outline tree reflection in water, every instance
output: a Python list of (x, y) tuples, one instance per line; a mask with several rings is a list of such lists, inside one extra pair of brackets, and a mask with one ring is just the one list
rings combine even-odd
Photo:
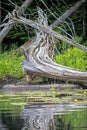
[(72, 130), (73, 127), (72, 126), (70, 122), (67, 122), (69, 123), (65, 125), (63, 120), (61, 120), (63, 119), (55, 115), (69, 114), (68, 113), (69, 109), (74, 108), (79, 108), (83, 106), (68, 105), (64, 104), (63, 105), (57, 104), (50, 104), (48, 105), (43, 105), (29, 106), (25, 107), (22, 113), (21, 112), (21, 117), (23, 118), (25, 123), (24, 124), (24, 128), (23, 126), (22, 130), (64, 130), (62, 129), (67, 130)]
[[(79, 130), (80, 127), (81, 129), (82, 130), (87, 130), (87, 106), (82, 106), (66, 104), (45, 104), (41, 105), (42, 104), (38, 105), (24, 106), (21, 112), (17, 115), (15, 115), (9, 112), (7, 114), (6, 110), (5, 113), (1, 112), (0, 119), (0, 130), (77, 130), (75, 129)], [(74, 109), (74, 108), (78, 108), (79, 109)]]
[(21, 129), (23, 126), (23, 121), (24, 123), (23, 119), (21, 119), (19, 115), (20, 114), (16, 115), (13, 113), (9, 111), (0, 111), (0, 130), (21, 130)]
[[(38, 106), (34, 107), (33, 106), (28, 108), (24, 108), (24, 111), (22, 112), (22, 116), (24, 119), (24, 123), (25, 121), (24, 126), (22, 129), (23, 130), (25, 130), (26, 127), (28, 130), (38, 130), (36, 129), (43, 130), (49, 130), (49, 127), (53, 128), (51, 129), (54, 130), (53, 119), (53, 112), (55, 111), (55, 107), (54, 106), (56, 105), (49, 105), (43, 106), (45, 105), (41, 106), (40, 106), (36, 105)], [(52, 120), (52, 123), (49, 122)]]

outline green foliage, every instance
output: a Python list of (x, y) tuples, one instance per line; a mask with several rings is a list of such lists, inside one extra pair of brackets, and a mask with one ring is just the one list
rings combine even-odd
[(54, 117), (56, 128), (56, 129), (59, 128), (63, 130), (64, 128), (68, 128), (70, 130), (78, 130), (79, 128), (84, 129), (86, 128), (87, 120), (87, 108), (82, 108), (84, 109), (80, 109), (72, 111), (67, 114), (64, 114), (58, 115)]
[(54, 60), (56, 60), (54, 61), (60, 64), (74, 68), (80, 69), (83, 70), (87, 70), (87, 53), (79, 49), (75, 48), (69, 48), (70, 49), (66, 49), (68, 50), (63, 53), (64, 54), (56, 55)]
[[(22, 45), (24, 43), (30, 39), (31, 38), (27, 35), (28, 31), (27, 32), (24, 26), (25, 25), (19, 24), (17, 25), (19, 26), (15, 29), (14, 27), (13, 30), (11, 30), (7, 36), (5, 38), (2, 43), (2, 51), (4, 51), (9, 50), (14, 44), (14, 46), (18, 46), (18, 47)], [(32, 30), (32, 32), (33, 32), (33, 31)], [(33, 36), (33, 33), (32, 34)]]
[(74, 38), (77, 43), (80, 43), (82, 41), (82, 37), (76, 36)]
[(24, 75), (23, 74), (20, 63), (22, 63), (20, 62), (24, 59), (23, 55), (17, 56), (15, 55), (13, 50), (9, 51), (11, 52), (6, 52), (2, 54), (0, 54), (0, 77), (2, 78), (3, 76), (3, 78), (9, 75), (12, 76), (19, 78), (20, 78)]
[[(39, 6), (46, 14), (48, 18), (48, 21), (49, 25), (51, 24), (59, 17), (68, 9), (74, 5), (78, 1), (76, 0), (71, 0), (73, 1), (67, 0), (63, 1), (59, 0), (51, 1), (53, 0), (46, 0), (44, 1), (46, 5), (46, 7), (41, 0), (36, 0), (28, 7), (23, 15), (25, 17), (28, 19), (30, 19), (36, 21), (37, 19), (38, 14), (37, 11), (37, 6)], [(73, 36), (75, 34), (80, 36), (83, 37), (81, 44), (86, 45), (87, 45), (87, 29), (86, 31), (87, 25), (86, 23), (87, 19), (87, 12), (86, 10), (87, 2), (84, 4), (69, 17), (69, 19), (65, 20), (67, 21), (57, 27), (54, 28), (55, 31), (57, 31), (62, 34), (65, 35), (65, 33), (66, 32)], [(10, 50), (9, 49), (12, 44), (16, 44), (18, 46), (22, 45), (23, 43), (32, 38), (35, 34), (33, 28), (26, 26), (21, 23), (17, 23), (5, 38), (2, 43), (2, 51)], [(3, 20), (8, 13), (8, 12), (12, 12), (12, 11), (15, 7), (15, 5), (17, 5), (19, 6), (23, 4), (23, 1), (16, 1), (18, 0), (13, 1), (14, 4), (12, 4), (12, 2), (6, 0), (3, 0), (2, 4), (1, 5), (1, 11), (3, 15), (1, 15), (1, 21), (3, 21)], [(68, 44), (67, 46), (63, 46), (64, 44), (62, 45), (60, 40), (59, 43), (60, 41), (59, 49), (58, 47), (59, 51), (60, 52), (68, 47)], [(65, 32), (60, 30), (65, 30)], [(7, 22), (6, 20), (5, 22)], [(60, 29), (58, 28), (62, 28)]]

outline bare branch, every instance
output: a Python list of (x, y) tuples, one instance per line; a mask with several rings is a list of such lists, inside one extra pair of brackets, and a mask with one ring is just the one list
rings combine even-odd
[(9, 32), (12, 28), (14, 24), (15, 23), (11, 20), (6, 24), (5, 25), (1, 32), (0, 33), (0, 43), (4, 38)]
[[(10, 19), (7, 24), (7, 26), (6, 26), (1, 30), (0, 35), (0, 44), (2, 42), (5, 37), (9, 32), (12, 28), (15, 23), (13, 20), (12, 24), (9, 23), (11, 23)], [(25, 11), (25, 9), (34, 1), (32, 0), (25, 0), (21, 7), (19, 9), (18, 11), (20, 15), (21, 14)]]
[(85, 2), (87, 1), (85, 0), (79, 0), (77, 3), (68, 10), (61, 16), (55, 21), (51, 24), (51, 27), (57, 26), (58, 25), (65, 21), (66, 17), (67, 18), (74, 12)]
[(13, 20), (19, 22), (23, 23), (24, 24), (28, 25), (40, 31), (42, 31), (49, 34), (54, 37), (61, 40), (64, 40), (68, 43), (74, 46), (87, 52), (87, 48), (77, 43), (71, 39), (56, 32), (51, 29), (51, 28), (43, 26), (38, 23), (35, 23), (34, 21), (26, 19), (27, 18), (22, 17), (16, 18), (17, 17), (12, 17)]
[(22, 14), (26, 9), (33, 1), (34, 0), (25, 0), (21, 7), (19, 9), (19, 13)]
[[(58, 25), (63, 21), (69, 16), (77, 9), (82, 5), (83, 2), (84, 4), (85, 0), (81, 0), (79, 1), (72, 7), (68, 10), (61, 16), (53, 23), (52, 22), (51, 27)], [(14, 21), (12, 24), (13, 25), (7, 26), (5, 26), (0, 33), (0, 44), (2, 42), (5, 37), (9, 32), (12, 28), (15, 23)], [(26, 0), (19, 9), (18, 11), (20, 15), (23, 13), (26, 8), (30, 5), (33, 0)], [(8, 21), (7, 25), (11, 24), (10, 23), (10, 21)], [(4, 34), (3, 35), (3, 33), (4, 33)]]

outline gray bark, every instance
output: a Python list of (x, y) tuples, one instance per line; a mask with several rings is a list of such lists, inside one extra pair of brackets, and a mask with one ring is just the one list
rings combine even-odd
[(27, 8), (33, 1), (34, 0), (25, 0), (24, 2), (19, 9), (20, 16)]
[[(16, 17), (12, 17), (12, 18), (14, 21), (22, 23), (30, 26), (40, 31), (40, 30), (51, 35), (52, 36), (58, 39), (63, 40), (63, 39), (68, 43), (74, 46), (87, 52), (87, 48), (77, 43), (71, 39), (58, 33), (58, 32), (53, 31), (50, 27), (46, 27), (38, 23), (35, 23), (34, 21), (27, 19), (23, 17), (18, 16)], [(19, 17), (19, 18), (18, 19), (18, 17)]]
[[(8, 22), (1, 31), (0, 34), (0, 44), (6, 36), (12, 28), (14, 26), (15, 22), (10, 20)], [(32, 2), (34, 1), (32, 0), (25, 0), (21, 7), (20, 7), (18, 11), (21, 15), (25, 10), (31, 3)]]
[[(63, 21), (67, 18), (81, 6), (83, 2), (84, 4), (85, 0), (81, 0), (79, 1), (72, 7), (68, 10), (61, 16), (55, 21), (51, 24), (51, 27), (58, 25), (62, 22), (60, 21)], [(15, 23), (13, 22), (11, 25), (10, 22), (12, 21), (8, 21), (7, 26), (6, 25), (0, 33), (0, 44), (2, 42), (5, 37), (9, 32), (12, 28)], [(19, 9), (19, 13), (21, 14), (21, 12), (25, 10), (31, 3), (33, 0), (26, 0), (23, 4)]]
[(74, 12), (85, 2), (87, 1), (85, 0), (79, 0), (76, 4), (69, 9), (61, 16), (55, 21), (51, 24), (52, 27), (56, 26), (60, 24), (66, 20), (66, 18), (67, 18)]
[(16, 18), (17, 17), (12, 17), (12, 19), (18, 22), (21, 22), (30, 26), (38, 30), (40, 30), (39, 31), (36, 36), (36, 38), (32, 40), (30, 44), (29, 44), (22, 49), (24, 49), (25, 59), (22, 64), (23, 68), (30, 77), (32, 79), (33, 79), (35, 75), (44, 77), (56, 79), (60, 79), (65, 81), (67, 80), (72, 82), (87, 83), (87, 72), (74, 69), (60, 65), (54, 62), (51, 58), (49, 54), (49, 47), (51, 43), (55, 44), (54, 43), (53, 37), (63, 40), (63, 39), (70, 44), (71, 44), (83, 50), (87, 51), (87, 48), (86, 48), (82, 46), (70, 39), (66, 37), (61, 35), (62, 34), (57, 33), (51, 29), (48, 25), (46, 20), (48, 20), (42, 16), (41, 14), (42, 18), (38, 19), (38, 23), (36, 23), (32, 21), (26, 19), (22, 17)]
[[(49, 51), (50, 51), (50, 45), (54, 44), (54, 40), (52, 39), (56, 38), (61, 40), (65, 40), (66, 42), (87, 52), (87, 48), (77, 43), (71, 39), (56, 32), (51, 29), (51, 27), (49, 27), (47, 22), (47, 18), (45, 17), (44, 16), (42, 12), (39, 13), (38, 23), (27, 19), (18, 15), (18, 12), (14, 10), (14, 11), (10, 17), (10, 22), (14, 22), (9, 24), (12, 24), (18, 22), (29, 25), (30, 26), (37, 30), (38, 30), (37, 33), (36, 37), (31, 41), (31, 43), (24, 47), (23, 46), (25, 57), (25, 59), (22, 64), (23, 68), (27, 73), (27, 74), (31, 76), (32, 79), (35, 75), (36, 75), (44, 77), (57, 79), (61, 79), (66, 81), (67, 80), (73, 82), (87, 83), (87, 72), (74, 69), (70, 68), (71, 67), (66, 67), (58, 64), (53, 61)], [(41, 15), (39, 14), (42, 13)]]
[(50, 78), (63, 80), (65, 81), (69, 80), (67, 81), (82, 83), (87, 83), (87, 72), (74, 69), (67, 67), (57, 64), (54, 62), (52, 60), (49, 56), (48, 53), (48, 46), (50, 43), (49, 39), (49, 35), (47, 34), (42, 33), (44, 32), (40, 32), (39, 34), (38, 32), (36, 39), (32, 41), (29, 45), (24, 48), (24, 53), (26, 58), (25, 59), (22, 64), (23, 68), (27, 73), (30, 77), (31, 76), (30, 78), (33, 79), (34, 78), (31, 78), (34, 75)]

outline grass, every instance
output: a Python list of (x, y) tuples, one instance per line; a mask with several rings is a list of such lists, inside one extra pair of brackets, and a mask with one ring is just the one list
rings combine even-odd
[(2, 54), (0, 54), (0, 77), (3, 78), (9, 75), (12, 76), (19, 78), (20, 78), (24, 75), (23, 74), (22, 68), (20, 63), (23, 61), (24, 57), (23, 55), (17, 55), (17, 57), (14, 53), (14, 50), (9, 51), (11, 52), (5, 52)]
[[(5, 52), (2, 54), (0, 54), (0, 78), (5, 78), (5, 77), (10, 75), (10, 76), (14, 77), (19, 78), (23, 77), (23, 73), (21, 63), (22, 62), (24, 58), (23, 54), (17, 53), (17, 55), (15, 55), (15, 50), (10, 49), (12, 50), (10, 51)], [(70, 48), (65, 51), (62, 52), (62, 54), (56, 54), (54, 58), (54, 61), (58, 63), (59, 64), (60, 64), (74, 68), (82, 70), (87, 70), (87, 52), (85, 52), (81, 50), (74, 47), (72, 48)], [(77, 38), (78, 41), (81, 41), (81, 39)]]
[(54, 61), (58, 63), (59, 64), (60, 64), (74, 68), (82, 70), (87, 70), (87, 52), (85, 52), (79, 49), (74, 47), (75, 48), (70, 48), (66, 51), (62, 53), (64, 54), (55, 55), (55, 57)]

